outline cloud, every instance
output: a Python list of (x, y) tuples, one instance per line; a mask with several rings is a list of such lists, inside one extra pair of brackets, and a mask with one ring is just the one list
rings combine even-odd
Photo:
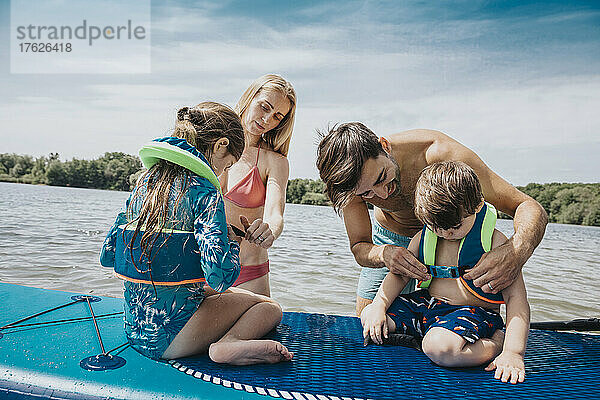
[(362, 121), (377, 134), (383, 136), (414, 128), (439, 129), (477, 152), (486, 162), (488, 157), (501, 167), (508, 180), (522, 184), (537, 180), (547, 181), (554, 179), (548, 175), (549, 168), (533, 168), (536, 164), (529, 162), (527, 172), (519, 164), (519, 160), (512, 157), (510, 165), (494, 156), (497, 152), (517, 154), (521, 149), (527, 149), (529, 160), (536, 159), (534, 148), (558, 148), (569, 145), (570, 152), (565, 154), (573, 157), (570, 162), (568, 157), (562, 160), (563, 170), (569, 170), (573, 180), (591, 180), (588, 171), (576, 168), (579, 162), (576, 149), (589, 147), (591, 143), (599, 143), (600, 121), (597, 117), (597, 108), (600, 103), (600, 77), (595, 76), (578, 79), (550, 79), (519, 87), (471, 89), (460, 92), (436, 94), (391, 102), (366, 102), (352, 106), (329, 105), (322, 107), (299, 108), (297, 122), (289, 157), (291, 175), (317, 177), (315, 166), (316, 150), (314, 128), (326, 128), (327, 123)]
[[(494, 9), (486, 3), (465, 2), (444, 8), (438, 4), (354, 1), (344, 2), (295, 3), (287, 7), (256, 9), (245, 3), (224, 2), (153, 4), (152, 37), (152, 74), (103, 76), (81, 75), (43, 77), (0, 74), (0, 84), (6, 91), (0, 111), (3, 150), (42, 155), (55, 150), (67, 157), (96, 157), (103, 152), (120, 150), (134, 154), (146, 139), (170, 132), (177, 108), (209, 99), (233, 105), (252, 80), (268, 71), (281, 74), (292, 82), (298, 94), (298, 115), (289, 158), (292, 177), (315, 177), (315, 128), (323, 128), (330, 122), (360, 120), (382, 136), (416, 127), (438, 129), (454, 137), (496, 164), (508, 178), (520, 176), (542, 177), (548, 169), (523, 171), (516, 158), (508, 165), (495, 157), (503, 151), (531, 150), (526, 157), (533, 159), (537, 146), (588, 146), (595, 142), (600, 123), (596, 110), (600, 102), (600, 85), (597, 26), (598, 11), (552, 4), (539, 11), (534, 4)], [(565, 169), (577, 180), (576, 160), (566, 160)]]

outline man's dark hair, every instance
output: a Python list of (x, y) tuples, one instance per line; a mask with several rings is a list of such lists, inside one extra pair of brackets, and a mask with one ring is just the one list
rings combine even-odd
[(371, 158), (376, 158), (385, 152), (377, 136), (361, 122), (351, 122), (342, 124), (336, 124), (325, 133), (319, 132), (321, 139), (318, 147), (317, 158), (317, 167), (320, 173), (320, 177), (326, 186), (326, 193), (338, 215), (344, 207), (349, 203), (353, 196), (359, 181), (365, 161)]

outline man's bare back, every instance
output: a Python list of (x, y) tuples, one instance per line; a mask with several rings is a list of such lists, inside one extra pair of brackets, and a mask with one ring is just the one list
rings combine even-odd
[(428, 157), (436, 156), (433, 153), (445, 147), (443, 141), (450, 141), (457, 143), (440, 132), (422, 129), (415, 129), (394, 134), (381, 138), (389, 143), (389, 155), (394, 160), (398, 167), (397, 179), (399, 183), (396, 190), (385, 199), (375, 197), (364, 200), (376, 207), (375, 212), (375, 219), (386, 229), (404, 236), (412, 237), (423, 227), (414, 214), (413, 209), (415, 186), (421, 171), (429, 164)]

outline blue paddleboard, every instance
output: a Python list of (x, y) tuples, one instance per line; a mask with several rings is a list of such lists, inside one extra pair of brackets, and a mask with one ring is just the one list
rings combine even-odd
[[(299, 400), (460, 398), (465, 399), (546, 399), (553, 397), (585, 400), (600, 398), (598, 366), (600, 362), (600, 335), (531, 330), (525, 359), (527, 376), (525, 383), (514, 385), (500, 382), (482, 367), (455, 369), (441, 368), (416, 349), (398, 346), (363, 346), (362, 331), (358, 318), (317, 314), (285, 313), (282, 323), (270, 336), (286, 345), (295, 355), (294, 361), (287, 363), (238, 367), (215, 364), (205, 355), (164, 362), (150, 360), (129, 347), (123, 332), (122, 299), (104, 297), (94, 302), (72, 300), (78, 294), (5, 283), (0, 283), (0, 328), (0, 353), (0, 399), (252, 399), (278, 398)], [(96, 329), (90, 316), (92, 311), (98, 318), (98, 328), (105, 350), (117, 359), (116, 369), (92, 370), (81, 362), (102, 353)], [(14, 325), (5, 326), (31, 315), (62, 306), (53, 311)]]

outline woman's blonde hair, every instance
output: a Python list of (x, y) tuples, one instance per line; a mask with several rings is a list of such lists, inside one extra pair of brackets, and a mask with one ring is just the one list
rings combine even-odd
[(263, 139), (273, 151), (277, 152), (285, 156), (288, 154), (295, 118), (296, 102), (296, 94), (291, 84), (279, 75), (271, 74), (267, 74), (260, 77), (253, 82), (242, 95), (234, 109), (241, 118), (255, 96), (263, 90), (275, 91), (287, 98), (291, 105), (289, 111), (276, 127), (263, 135)]

